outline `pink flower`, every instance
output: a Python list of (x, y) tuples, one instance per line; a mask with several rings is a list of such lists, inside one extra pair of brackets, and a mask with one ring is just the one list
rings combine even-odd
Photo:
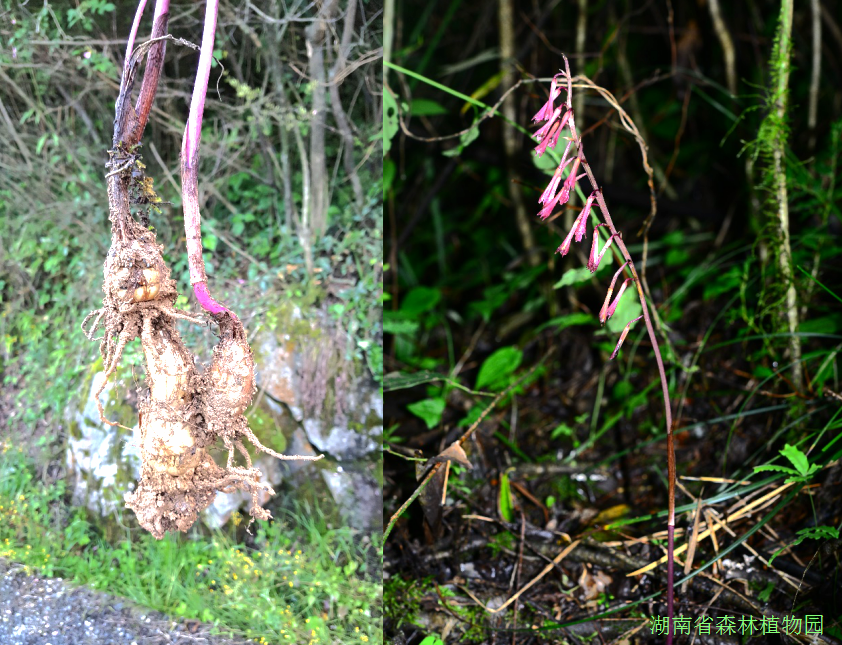
[(563, 106), (559, 106), (552, 114), (552, 115), (549, 119), (539, 130), (535, 132), (534, 136), (538, 141), (542, 141), (549, 131), (560, 115), (563, 108)]
[(544, 208), (537, 214), (542, 220), (546, 220), (551, 214), (558, 202), (560, 197), (560, 193), (545, 203)]
[(535, 137), (542, 143), (536, 148), (539, 157), (548, 148), (555, 148), (559, 137), (571, 114), (569, 110), (559, 122), (557, 119), (562, 109), (560, 106), (553, 114), (551, 119), (535, 133)]
[(613, 316), (620, 301), (625, 291), (630, 284), (635, 281), (630, 277), (624, 280), (616, 296), (611, 304), (604, 313), (606, 318), (602, 320), (603, 311), (600, 312), (600, 321), (603, 325), (612, 316)]
[(573, 161), (573, 166), (570, 173), (565, 181), (565, 182), (560, 193), (560, 204), (564, 204), (568, 201), (571, 189), (572, 189), (578, 179), (577, 174), (579, 166), (581, 162), (581, 157), (577, 156)]
[(642, 315), (630, 321), (623, 330), (620, 336), (620, 338), (609, 360), (613, 360), (617, 355), (623, 343), (629, 332), (631, 325), (639, 320), (644, 317)]
[(588, 198), (582, 209), (582, 215), (580, 219), (580, 223), (576, 233), (576, 241), (581, 242), (586, 232), (586, 228), (591, 208), (597, 193), (595, 190)]
[(606, 242), (602, 250), (598, 252), (599, 236), (597, 232), (597, 229), (602, 226), (608, 226), (605, 224), (597, 224), (594, 228), (592, 247), (588, 262), (588, 268), (592, 273), (596, 272), (600, 262), (605, 253), (611, 245), (614, 237), (621, 235), (619, 233), (615, 233), (610, 236)]
[(561, 129), (558, 122), (552, 124), (552, 128), (550, 129), (549, 134), (542, 139), (540, 144), (535, 149), (539, 158), (546, 150), (548, 146), (553, 147), (558, 138), (558, 133)]
[(575, 233), (578, 227), (579, 220), (581, 217), (581, 213), (578, 219), (574, 222), (573, 226), (566, 237), (562, 243), (558, 248), (556, 252), (564, 256), (568, 253)]
[(549, 119), (553, 112), (553, 101), (560, 95), (562, 90), (558, 86), (554, 77), (551, 84), (549, 99), (535, 115), (532, 119), (535, 123)]
[(609, 287), (607, 291), (605, 300), (599, 314), (599, 318), (600, 324), (604, 325), (608, 318), (613, 314), (616, 309), (616, 303), (613, 307), (610, 314), (608, 313), (610, 300), (616, 283), (619, 277), (625, 268), (629, 263), (627, 260), (617, 271), (613, 277)]
[(580, 242), (586, 226), (588, 211), (583, 208), (579, 215), (578, 215), (565, 239), (557, 250), (563, 256), (568, 253), (573, 239), (575, 236), (576, 241)]
[(568, 163), (567, 158), (572, 142), (568, 142), (560, 163), (544, 192), (542, 194), (539, 203), (546, 203), (554, 198), (562, 176), (563, 169)]

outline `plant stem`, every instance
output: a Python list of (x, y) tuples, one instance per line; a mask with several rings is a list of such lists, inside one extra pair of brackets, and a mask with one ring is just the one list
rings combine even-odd
[(212, 58), (218, 10), (218, 0), (207, 0), (205, 19), (199, 60), (188, 120), (183, 138), (181, 156), (182, 193), (187, 243), (189, 272), (195, 296), (203, 309), (221, 321), (226, 312), (238, 325), (239, 321), (231, 311), (213, 299), (208, 290), (201, 240), (201, 216), (199, 208), (198, 179), (197, 175), (203, 113)]
[(802, 383), (801, 348), (800, 339), (797, 335), (799, 321), (790, 240), (790, 233), (785, 158), (786, 141), (787, 135), (785, 123), (786, 119), (792, 24), (793, 18), (793, 0), (782, 0), (775, 54), (772, 59), (773, 77), (776, 81), (774, 105), (776, 132), (772, 145), (773, 176), (781, 245), (778, 257), (779, 265), (785, 287), (785, 310), (789, 334), (790, 357), (793, 363), (792, 381), (795, 388), (800, 391)]
[[(646, 298), (632, 259), (621, 237), (617, 235), (614, 239), (614, 243), (626, 261), (635, 283), (642, 309), (644, 320), (656, 360), (662, 388), (667, 432), (668, 498), (668, 550), (667, 573), (667, 599), (668, 615), (672, 626), (674, 594), (673, 572), (674, 568), (675, 486), (676, 472), (672, 415), (667, 378), (656, 334), (651, 320)], [(597, 201), (611, 235), (619, 233), (612, 220), (603, 196), (581, 147), (581, 140), (576, 137), (583, 167), (594, 191), (597, 191)], [(668, 645), (672, 644), (672, 632), (671, 628), (666, 640)]]

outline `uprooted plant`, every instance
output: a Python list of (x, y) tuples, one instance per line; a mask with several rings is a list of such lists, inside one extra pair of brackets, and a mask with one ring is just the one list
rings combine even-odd
[[(573, 240), (580, 243), (586, 235), (588, 225), (598, 206), (603, 221), (593, 225), (593, 237), (588, 266), (591, 273), (595, 273), (605, 253), (613, 243), (622, 263), (612, 279), (599, 315), (599, 322), (603, 325), (615, 312), (626, 289), (633, 284), (636, 288), (642, 309), (642, 316), (629, 321), (623, 329), (610, 359), (616, 357), (632, 325), (643, 317), (654, 352), (662, 387), (667, 435), (668, 495), (667, 609), (671, 625), (673, 614), (673, 603), (675, 503), (675, 461), (671, 406), (666, 375), (656, 333), (651, 321), (642, 283), (620, 233), (614, 225), (602, 192), (586, 159), (580, 134), (577, 130), (572, 107), (572, 78), (567, 60), (564, 56), (565, 70), (552, 78), (548, 100), (532, 119), (535, 123), (546, 122), (535, 134), (539, 144), (536, 149), (538, 156), (555, 147), (566, 127), (569, 135), (561, 160), (539, 202), (543, 207), (537, 215), (545, 221), (556, 208), (566, 204), (579, 179), (587, 177), (591, 185), (592, 191), (574, 222), (571, 229), (557, 251), (563, 256), (569, 252)], [(599, 247), (600, 231), (603, 226), (608, 230), (608, 236), (601, 251)], [(626, 270), (630, 274), (621, 284), (616, 296), (611, 300), (617, 282)], [(565, 89), (566, 84), (566, 100), (555, 108), (554, 103)], [(570, 156), (571, 146), (575, 146), (575, 156)], [(672, 643), (672, 632), (667, 637), (667, 644)]]
[[(99, 396), (118, 367), (126, 344), (140, 337), (145, 360), (147, 390), (141, 392), (138, 405), (141, 443), (141, 478), (135, 490), (126, 497), (126, 505), (134, 511), (140, 524), (159, 539), (169, 530), (187, 531), (218, 492), (246, 491), (252, 496), (251, 516), (259, 520), (272, 517), (260, 504), (260, 493), (274, 493), (253, 463), (243, 442), (245, 438), (261, 452), (286, 460), (316, 460), (322, 457), (283, 456), (262, 445), (250, 429), (244, 413), (252, 401), (255, 389), (254, 362), (242, 323), (232, 311), (215, 301), (209, 293), (202, 254), (197, 172), (202, 119), (212, 57), (218, 0), (208, 0), (198, 67), (181, 153), (182, 187), (190, 276), (195, 296), (208, 317), (217, 325), (219, 337), (210, 367), (202, 373), (195, 368), (195, 358), (182, 341), (175, 322), (179, 319), (203, 325), (205, 321), (174, 308), (178, 292), (153, 231), (142, 225), (131, 212), (131, 206), (155, 201), (151, 180), (145, 177), (139, 152), (140, 142), (159, 80), (167, 40), (176, 40), (167, 34), (169, 0), (157, 0), (151, 39), (134, 49), (134, 42), (147, 0), (140, 0), (130, 35), (116, 109), (113, 140), (106, 173), (112, 241), (104, 266), (103, 307), (89, 314), (81, 326), (90, 340), (100, 326), (105, 330), (99, 346), (106, 375), (96, 395), (102, 422), (117, 426), (106, 418)], [(208, 450), (220, 437), (229, 454), (225, 468), (216, 465)], [(145, 54), (146, 65), (136, 104), (130, 103), (135, 77)], [(243, 456), (246, 467), (234, 465), (235, 450)]]

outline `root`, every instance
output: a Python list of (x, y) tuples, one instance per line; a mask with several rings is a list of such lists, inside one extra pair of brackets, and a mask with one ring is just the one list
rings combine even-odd
[(262, 452), (281, 460), (300, 461), (317, 461), (322, 459), (324, 455), (311, 456), (291, 455), (284, 455), (276, 452), (262, 445), (254, 434), (246, 424), (244, 429), (240, 429), (240, 432), (257, 448)]
[(128, 342), (137, 336), (137, 329), (136, 325), (129, 325), (120, 334), (118, 342), (112, 358), (105, 373), (103, 381), (96, 393), (95, 397), (101, 421), (111, 426), (117, 426), (126, 429), (131, 430), (131, 428), (127, 428), (117, 422), (112, 422), (105, 417), (105, 412), (100, 397), (106, 386), (110, 375), (115, 372), (125, 347)]
[(237, 440), (234, 440), (234, 444), (239, 451), (244, 457), (247, 463), (247, 468), (252, 468), (252, 463), (251, 458), (248, 452), (243, 445), (241, 441)]
[[(95, 340), (93, 336), (95, 332), (100, 326), (101, 320), (106, 313), (106, 308), (101, 308), (101, 309), (90, 312), (81, 324), (81, 328), (86, 337), (91, 341)], [(92, 327), (88, 330), (84, 329), (87, 323), (95, 314), (97, 316)]]

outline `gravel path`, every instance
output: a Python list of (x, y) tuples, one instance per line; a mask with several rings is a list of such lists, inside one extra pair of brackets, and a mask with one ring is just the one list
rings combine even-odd
[(210, 626), (194, 621), (176, 622), (162, 614), (140, 608), (128, 601), (82, 587), (72, 587), (61, 579), (26, 575), (20, 566), (0, 560), (0, 645), (249, 645), (250, 641), (236, 640), (210, 635)]

